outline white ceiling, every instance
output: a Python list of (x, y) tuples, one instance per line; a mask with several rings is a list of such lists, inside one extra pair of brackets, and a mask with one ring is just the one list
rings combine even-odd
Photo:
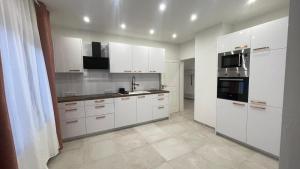
[[(180, 43), (193, 38), (196, 32), (222, 22), (232, 24), (271, 12), (279, 9), (288, 7), (289, 0), (257, 0), (257, 2), (251, 5), (247, 5), (247, 0), (42, 0), (47, 6), (51, 13), (51, 19), (54, 24), (66, 27), (100, 32), (141, 38), (167, 42)], [(163, 13), (158, 10), (158, 7), (161, 2), (167, 3), (167, 9)], [(190, 22), (190, 16), (193, 12), (198, 14), (198, 20), (194, 22)], [(82, 17), (86, 15), (91, 18), (91, 23), (87, 24), (82, 21)], [(127, 26), (127, 30), (121, 30), (120, 25), (124, 21)], [(153, 35), (149, 35), (149, 28), (155, 29), (156, 33)], [(172, 35), (175, 31), (178, 35), (177, 39), (173, 41)]]

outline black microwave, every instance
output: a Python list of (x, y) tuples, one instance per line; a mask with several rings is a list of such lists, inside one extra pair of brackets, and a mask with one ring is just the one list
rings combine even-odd
[(221, 98), (222, 99), (238, 101), (243, 102), (248, 102), (248, 98), (249, 82), (249, 77), (219, 77), (218, 80), (217, 94), (217, 98)]

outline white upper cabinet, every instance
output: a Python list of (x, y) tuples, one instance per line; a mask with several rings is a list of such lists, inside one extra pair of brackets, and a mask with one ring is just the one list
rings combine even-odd
[(132, 71), (132, 46), (127, 44), (117, 43), (109, 43), (109, 47), (110, 65), (110, 72), (113, 73), (131, 73)]
[(132, 65), (133, 67), (132, 71), (135, 73), (148, 73), (149, 71), (149, 52), (148, 47), (140, 46), (132, 46)]
[(287, 46), (288, 25), (288, 17), (286, 17), (281, 19), (273, 21), (260, 25), (256, 26), (252, 28), (252, 36), (251, 45), (254, 52), (258, 52), (260, 51), (277, 49), (286, 48)]
[(54, 43), (53, 41), (54, 49), (54, 50), (55, 72), (59, 73), (74, 72), (83, 72), (83, 67), (82, 46), (82, 39), (69, 37), (63, 37), (59, 36), (61, 37), (54, 37)]
[(165, 51), (164, 49), (151, 47), (150, 49), (149, 47), (149, 72), (152, 73), (164, 73), (165, 69)]
[(282, 109), (280, 108), (275, 108), (263, 106), (253, 105), (249, 104), (248, 112), (247, 131), (247, 143), (250, 145), (258, 148), (274, 155), (279, 156), (280, 148), (281, 129), (282, 123)]
[(239, 50), (245, 48), (250, 48), (251, 44), (251, 29), (246, 29), (238, 32), (233, 33), (226, 35), (223, 36), (218, 39), (218, 53), (226, 52), (230, 51)]
[(164, 71), (165, 54), (164, 49), (141, 46), (137, 46), (125, 44), (117, 43), (109, 43), (110, 63), (110, 72), (113, 73), (163, 73)]
[(220, 99), (217, 99), (217, 126), (216, 128), (217, 132), (218, 132), (234, 139), (245, 143), (246, 141), (247, 119), (247, 103), (233, 101)]
[(286, 49), (282, 49), (278, 50), (266, 51), (252, 54), (250, 61), (250, 68), (249, 91), (249, 99), (250, 103), (255, 103), (266, 104), (267, 106), (278, 107), (283, 107), (284, 82), (285, 78), (285, 73), (286, 53)]

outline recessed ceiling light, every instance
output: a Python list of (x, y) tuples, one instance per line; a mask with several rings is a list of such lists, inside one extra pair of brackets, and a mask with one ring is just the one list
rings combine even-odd
[(150, 29), (149, 32), (152, 36), (155, 32), (155, 30), (154, 29)]
[(176, 39), (177, 38), (177, 34), (175, 32), (172, 36), (173, 39)]
[(198, 17), (197, 14), (192, 14), (190, 18), (190, 19), (192, 22), (196, 20), (197, 20)]
[(83, 19), (84, 22), (89, 23), (90, 23), (90, 18), (88, 16), (84, 16)]
[(123, 29), (126, 29), (126, 24), (123, 23), (119, 26)]
[(256, 0), (248, 0), (247, 4), (250, 5), (256, 2)]
[(159, 10), (163, 12), (163, 10), (164, 12), (166, 8), (166, 4), (165, 3), (161, 3), (159, 6)]

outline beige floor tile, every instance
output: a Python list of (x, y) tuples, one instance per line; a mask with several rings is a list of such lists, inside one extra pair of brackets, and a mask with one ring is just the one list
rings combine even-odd
[(117, 154), (115, 155), (114, 155), (104, 158), (100, 160), (88, 163), (81, 169), (129, 169), (131, 168), (127, 168), (127, 163), (125, 159), (123, 158), (121, 154)]
[(80, 149), (76, 149), (78, 150), (72, 150), (60, 153), (60, 154), (52, 159), (48, 162), (49, 169), (79, 169), (83, 166), (84, 162), (84, 154), (82, 150)]
[(273, 159), (264, 155), (258, 153), (254, 153), (254, 155), (253, 155), (244, 162), (241, 166), (242, 167), (246, 169), (278, 169), (279, 164), (278, 160)]
[(128, 168), (133, 169), (154, 169), (161, 165), (165, 162), (164, 158), (153, 148), (150, 146), (143, 146), (145, 147), (138, 148), (128, 152), (124, 153), (123, 152), (123, 157), (125, 160), (127, 164)]
[(97, 161), (106, 157), (108, 157), (115, 154), (119, 153), (122, 151), (121, 148), (115, 141), (111, 140), (105, 140), (103, 141), (89, 144), (85, 150), (86, 156), (86, 160), (84, 160), (88, 163), (92, 161)]
[(169, 163), (166, 162), (156, 168), (154, 169), (173, 169)]
[(130, 134), (119, 137), (113, 140), (117, 145), (118, 143), (119, 150), (122, 152), (131, 150), (136, 148), (141, 147), (147, 144), (148, 144), (144, 137), (137, 133), (132, 133), (134, 134)]
[(168, 138), (170, 139), (163, 140), (152, 145), (159, 153), (162, 156), (167, 160), (171, 160), (175, 158), (185, 154), (192, 151), (192, 148), (186, 143), (181, 140), (174, 138)]
[(176, 124), (172, 124), (165, 126), (161, 127), (162, 130), (167, 133), (167, 134), (172, 136), (173, 135), (177, 135), (186, 131), (186, 129), (183, 125), (179, 123), (174, 123)]

